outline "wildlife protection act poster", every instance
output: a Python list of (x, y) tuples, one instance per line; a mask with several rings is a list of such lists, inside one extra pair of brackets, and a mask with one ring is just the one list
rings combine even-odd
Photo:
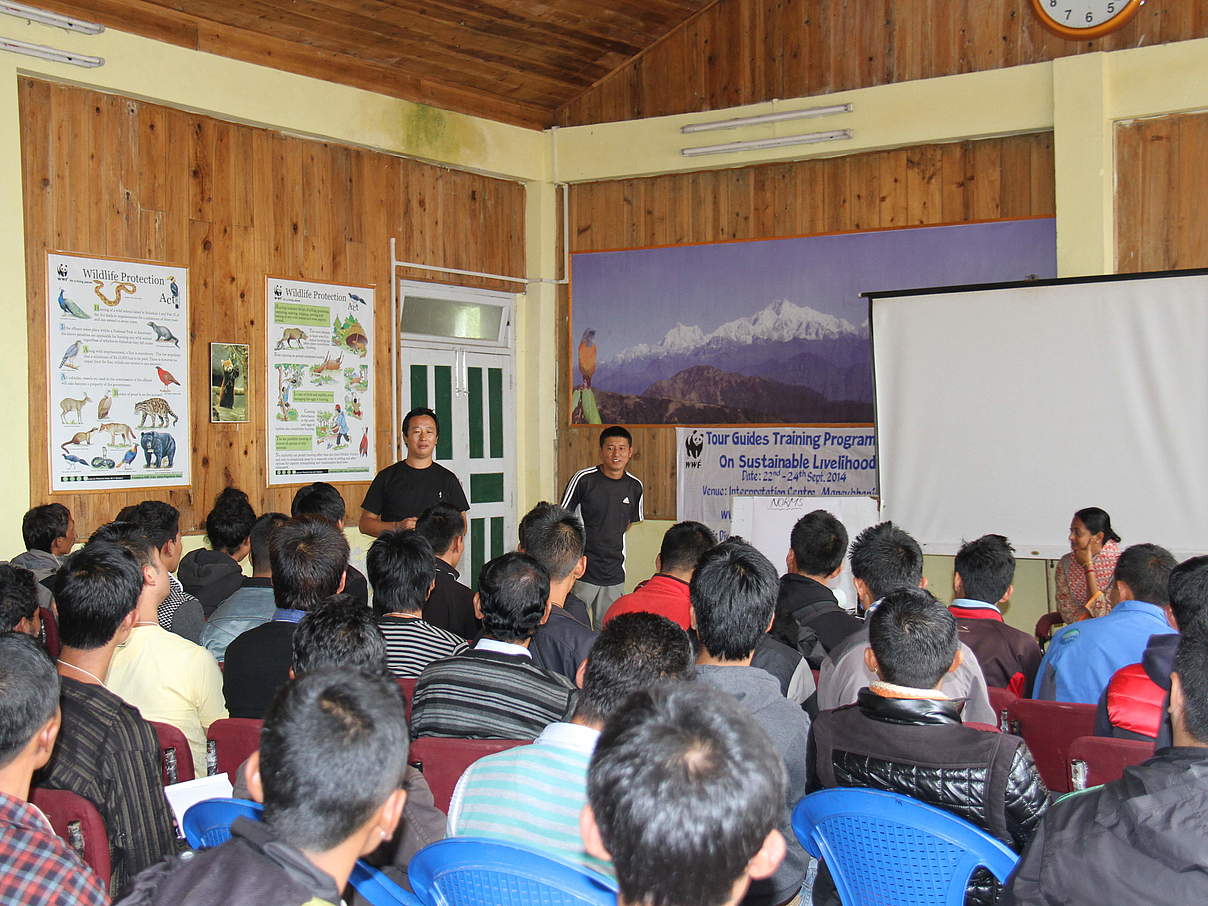
[(47, 338), (48, 428), (51, 492), (186, 486), (190, 483), (188, 272), (183, 266), (52, 253), (48, 254)]
[(342, 482), (371, 480), (377, 472), (374, 452), (373, 343), (374, 288), (266, 277), (267, 370), (268, 484), (303, 484), (321, 480)]

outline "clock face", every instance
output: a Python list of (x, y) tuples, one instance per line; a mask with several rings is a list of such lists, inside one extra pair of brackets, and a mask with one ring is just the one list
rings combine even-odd
[(1124, 25), (1136, 13), (1144, 0), (1032, 0), (1033, 9), (1047, 27), (1066, 38), (1085, 39), (1098, 37)]

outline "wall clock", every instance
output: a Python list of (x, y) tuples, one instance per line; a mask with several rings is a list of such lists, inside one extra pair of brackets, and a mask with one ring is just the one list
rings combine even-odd
[(1031, 0), (1033, 11), (1045, 27), (1064, 38), (1076, 40), (1087, 40), (1101, 37), (1125, 25), (1137, 12), (1146, 0)]

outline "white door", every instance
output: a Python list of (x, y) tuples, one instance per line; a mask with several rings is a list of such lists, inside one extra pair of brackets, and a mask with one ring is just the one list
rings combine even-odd
[(515, 546), (514, 477), (514, 409), (511, 356), (505, 353), (482, 352), (474, 348), (421, 346), (405, 343), (401, 347), (402, 414), (416, 407), (429, 407), (436, 412), (441, 424), (435, 459), (458, 476), (470, 505), (466, 550), (459, 568), (463, 581), (475, 588), (482, 564)]

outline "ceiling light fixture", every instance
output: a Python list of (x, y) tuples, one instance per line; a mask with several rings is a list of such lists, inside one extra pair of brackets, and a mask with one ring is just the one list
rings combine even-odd
[(685, 134), (716, 130), (731, 129), (746, 126), (780, 122), (852, 112), (853, 104), (844, 104), (816, 107), (797, 110), (755, 115), (724, 120), (685, 125), (681, 127), (681, 132)]
[(7, 51), (38, 58), (54, 62), (65, 63), (86, 68), (94, 68), (104, 65), (104, 59), (100, 57), (72, 53), (45, 46), (0, 37), (0, 51)]
[(689, 157), (738, 151), (761, 150), (803, 144), (808, 144), (851, 139), (853, 135), (852, 130), (836, 130), (838, 131), (820, 132), (761, 139), (737, 141), (720, 144), (681, 149), (681, 155)]
[(91, 35), (99, 34), (106, 29), (103, 25), (78, 19), (19, 3), (0, 0), (0, 14), (5, 14), (51, 26)]

